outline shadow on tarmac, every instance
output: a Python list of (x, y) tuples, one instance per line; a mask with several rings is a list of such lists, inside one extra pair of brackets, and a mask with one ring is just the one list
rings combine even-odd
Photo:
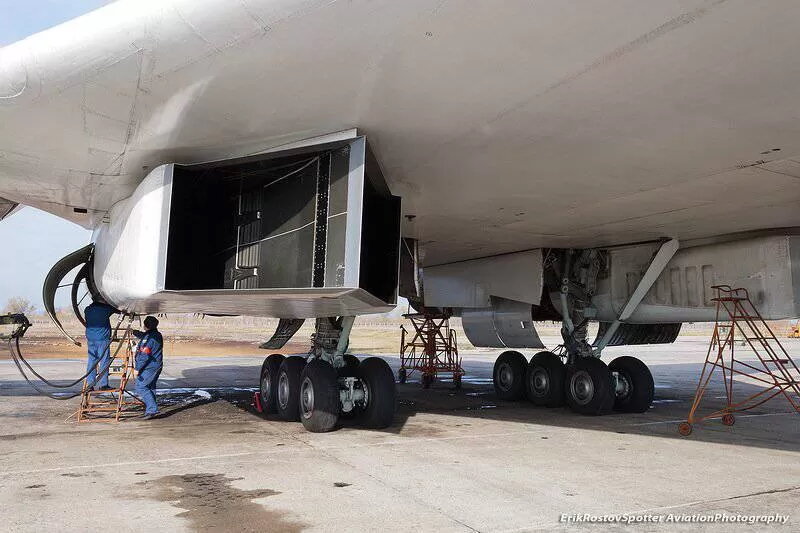
[[(462, 389), (457, 391), (447, 379), (438, 381), (429, 389), (423, 389), (413, 374), (407, 384), (398, 385), (398, 407), (394, 425), (379, 432), (419, 437), (435, 437), (442, 433), (433, 423), (416, 423), (417, 414), (429, 413), (457, 418), (456, 426), (470, 426), (470, 419), (494, 420), (532, 426), (553, 426), (615, 433), (641, 435), (672, 439), (690, 439), (698, 441), (792, 451), (800, 451), (800, 415), (790, 413), (791, 407), (782, 396), (746, 413), (737, 414), (737, 423), (732, 427), (725, 426), (718, 420), (711, 420), (695, 425), (695, 431), (688, 437), (681, 437), (677, 431), (678, 423), (686, 419), (702, 364), (663, 364), (650, 366), (656, 382), (654, 405), (646, 414), (615, 413), (599, 417), (581, 416), (565, 408), (539, 408), (526, 401), (510, 402), (499, 400), (495, 395), (491, 379), (493, 362), (468, 361), (465, 365), (467, 371)], [(159, 400), (163, 413), (160, 418), (165, 419), (215, 402), (227, 402), (253, 418), (265, 418), (253, 407), (253, 394), (258, 387), (257, 379), (261, 365), (214, 365), (185, 369), (180, 380), (180, 387), (170, 387), (171, 381), (159, 381)], [(712, 381), (701, 408), (702, 412), (710, 412), (724, 405), (724, 389), (720, 378)], [(37, 396), (27, 383), (21, 381), (0, 381), (0, 396)], [(758, 391), (759, 387), (737, 382), (735, 386), (737, 394), (748, 395)], [(343, 429), (359, 427), (356, 420), (341, 419), (340, 424)], [(396, 373), (398, 363), (397, 357), (385, 357)], [(277, 415), (267, 415), (268, 420), (279, 421)]]

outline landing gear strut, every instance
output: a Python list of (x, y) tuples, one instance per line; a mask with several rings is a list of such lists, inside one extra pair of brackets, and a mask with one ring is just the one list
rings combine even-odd
[(531, 402), (539, 406), (556, 407), (566, 404), (575, 412), (588, 415), (599, 415), (613, 411), (643, 413), (650, 407), (654, 394), (653, 378), (645, 363), (633, 357), (619, 357), (607, 365), (599, 359), (602, 351), (611, 342), (615, 333), (632, 315), (646, 294), (678, 249), (678, 241), (670, 240), (663, 243), (617, 318), (592, 345), (587, 341), (588, 321), (593, 316), (592, 299), (595, 293), (597, 279), (602, 267), (603, 257), (598, 250), (573, 250), (551, 251), (545, 259), (545, 268), (548, 276), (548, 287), (559, 287), (549, 295), (562, 317), (563, 357), (550, 352), (539, 352), (528, 362), (520, 352), (506, 351), (499, 356), (494, 366), (493, 381), (498, 397), (505, 400), (518, 400), (525, 394)]
[(343, 317), (338, 319), (318, 318), (310, 352), (306, 357), (285, 357), (276, 353), (266, 358), (261, 368), (259, 398), (263, 413), (278, 413), (282, 419), (289, 421), (301, 421), (307, 430), (313, 432), (325, 432), (333, 430), (337, 425), (340, 418), (352, 418), (367, 428), (381, 429), (391, 425), (394, 415), (396, 394), (393, 374), (388, 364), (383, 359), (372, 357), (360, 362), (357, 357), (346, 353), (354, 317)]

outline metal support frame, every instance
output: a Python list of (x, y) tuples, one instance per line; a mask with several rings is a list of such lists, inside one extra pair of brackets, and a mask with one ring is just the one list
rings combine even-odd
[(464, 372), (458, 352), (456, 331), (450, 328), (449, 322), (450, 314), (425, 312), (426, 313), (407, 314), (403, 317), (410, 320), (414, 329), (413, 335), (409, 335), (405, 327), (401, 325), (401, 364), (399, 372), (400, 383), (403, 383), (412, 372), (417, 371), (421, 372), (423, 386), (427, 387), (435, 381), (439, 373), (451, 373), (455, 387), (460, 387)]
[(563, 272), (559, 272), (554, 262), (552, 266), (561, 282), (559, 294), (563, 325), (561, 329), (561, 334), (564, 342), (563, 349), (567, 354), (567, 362), (573, 362), (577, 358), (593, 356), (592, 348), (586, 340), (591, 299), (596, 289), (596, 282), (600, 266), (600, 251), (595, 249), (586, 250), (566, 250)]
[(595, 347), (593, 352), (596, 357), (599, 357), (604, 349), (613, 337), (619, 326), (627, 321), (642, 301), (647, 293), (655, 283), (679, 248), (679, 241), (676, 239), (671, 239), (663, 243), (653, 258), (647, 270), (641, 279), (617, 318), (608, 328), (605, 334)]
[[(691, 408), (686, 421), (679, 425), (679, 433), (685, 437), (692, 432), (692, 423), (720, 417), (724, 425), (734, 425), (734, 413), (748, 410), (759, 406), (777, 396), (783, 395), (794, 411), (800, 414), (800, 370), (753, 304), (746, 289), (721, 285), (712, 287), (716, 292), (716, 320), (713, 334)], [(724, 407), (702, 416), (696, 414), (712, 377), (717, 368), (721, 370), (726, 396), (726, 403)], [(740, 401), (734, 399), (734, 376), (743, 377), (761, 388)], [(744, 361), (735, 349), (737, 335), (755, 356), (757, 361)]]
[(7, 314), (5, 315), (0, 315), (0, 326), (16, 326), (10, 333), (6, 334), (0, 332), (0, 341), (11, 341), (23, 337), (25, 333), (31, 326), (31, 324), (27, 317), (23, 314)]

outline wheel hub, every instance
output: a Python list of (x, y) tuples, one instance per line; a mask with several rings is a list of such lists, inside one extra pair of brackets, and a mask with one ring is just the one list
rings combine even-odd
[(302, 415), (306, 418), (310, 417), (314, 409), (314, 394), (313, 385), (310, 379), (308, 377), (302, 381), (300, 395)]
[(627, 398), (630, 394), (632, 390), (632, 383), (630, 377), (626, 374), (622, 372), (616, 374), (615, 392), (616, 397), (622, 399)]
[(279, 378), (278, 389), (278, 402), (281, 408), (285, 409), (288, 405), (290, 393), (290, 387), (288, 377), (285, 373), (281, 373)]
[(595, 389), (593, 381), (590, 375), (584, 370), (580, 370), (574, 373), (570, 380), (570, 389), (571, 395), (577, 404), (582, 405), (588, 404), (594, 398)]
[(498, 378), (499, 386), (504, 390), (510, 390), (512, 386), (514, 379), (513, 372), (509, 364), (504, 363), (499, 367), (498, 374)]
[(268, 400), (270, 396), (271, 390), (271, 381), (269, 373), (265, 373), (262, 377), (260, 384), (261, 395), (263, 400)]
[(531, 374), (530, 383), (532, 392), (538, 397), (546, 396), (549, 392), (550, 386), (550, 381), (548, 373), (543, 368), (537, 367)]

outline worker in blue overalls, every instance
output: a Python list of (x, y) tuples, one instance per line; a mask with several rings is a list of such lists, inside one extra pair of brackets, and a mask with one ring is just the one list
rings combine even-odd
[(102, 390), (113, 390), (109, 385), (108, 369), (110, 360), (110, 347), (112, 331), (110, 320), (110, 316), (120, 312), (113, 307), (100, 301), (95, 301), (84, 309), (86, 325), (86, 334), (88, 350), (87, 375), (86, 379), (89, 389)]
[(157, 381), (163, 366), (163, 337), (157, 329), (159, 322), (154, 316), (147, 316), (144, 321), (145, 331), (134, 331), (133, 333), (139, 340), (135, 355), (135, 368), (137, 372), (136, 385), (136, 393), (145, 405), (144, 419), (151, 419), (159, 415), (155, 393)]

